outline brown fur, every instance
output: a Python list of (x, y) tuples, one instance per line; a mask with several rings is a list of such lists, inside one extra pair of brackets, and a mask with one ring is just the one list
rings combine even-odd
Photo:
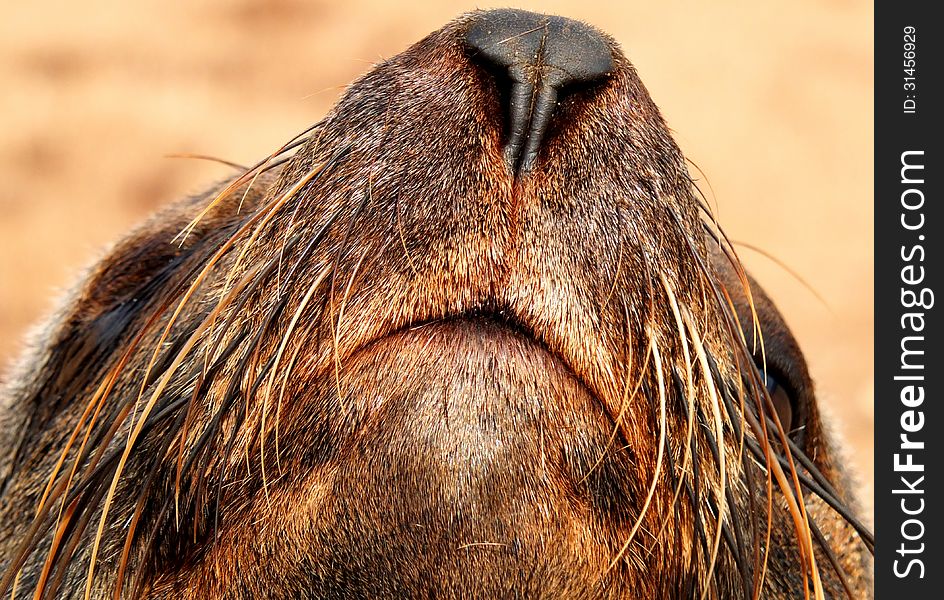
[[(571, 94), (557, 109), (533, 172), (514, 179), (503, 162), (501, 111), (491, 78), (459, 43), (473, 15), (466, 15), (377, 67), (350, 88), (326, 119), (248, 173), (205, 194), (173, 205), (125, 239), (96, 266), (3, 393), (0, 519), (0, 560), (4, 589), (24, 598), (39, 588), (47, 597), (330, 598), (497, 598), (837, 597), (869, 595), (871, 536), (853, 521), (849, 486), (823, 427), (803, 357), (774, 306), (745, 274), (700, 201), (681, 154), (632, 66), (612, 43), (615, 69), (608, 81)], [(787, 450), (760, 373), (765, 363), (792, 395), (799, 425)]]

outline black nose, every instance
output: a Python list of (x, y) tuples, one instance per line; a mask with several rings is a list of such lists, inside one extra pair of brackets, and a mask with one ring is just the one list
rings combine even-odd
[(491, 71), (499, 85), (506, 116), (505, 158), (511, 170), (516, 173), (529, 171), (535, 162), (544, 135), (554, 110), (563, 96), (573, 90), (605, 79), (614, 68), (612, 52), (608, 43), (597, 31), (578, 21), (512, 9), (500, 9), (481, 14), (471, 23), (466, 39), (475, 59)]

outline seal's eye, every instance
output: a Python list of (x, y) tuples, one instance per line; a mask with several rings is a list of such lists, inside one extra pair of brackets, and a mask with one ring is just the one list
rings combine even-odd
[(794, 401), (791, 395), (785, 387), (781, 385), (777, 378), (769, 372), (760, 369), (763, 378), (768, 392), (778, 416), (781, 425), (785, 432), (789, 434), (793, 428), (794, 406)]

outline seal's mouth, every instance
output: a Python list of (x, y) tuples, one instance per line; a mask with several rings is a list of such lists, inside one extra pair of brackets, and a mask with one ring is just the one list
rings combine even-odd
[[(578, 381), (589, 392), (594, 389), (592, 383), (584, 380), (574, 367), (566, 352), (566, 347), (573, 344), (566, 340), (563, 346), (555, 344), (553, 335), (550, 340), (536, 332), (526, 319), (508, 306), (501, 308), (495, 303), (484, 303), (473, 308), (433, 318), (417, 320), (373, 338), (352, 349), (344, 363), (357, 361), (362, 354), (372, 352), (377, 345), (384, 345), (389, 352), (408, 354), (415, 352), (414, 342), (417, 336), (423, 336), (425, 345), (436, 351), (451, 355), (456, 368), (460, 368), (468, 359), (468, 355), (462, 353), (477, 352), (478, 342), (489, 341), (496, 361), (511, 361), (521, 353), (516, 350), (523, 344), (529, 346), (534, 353), (545, 356), (548, 360), (543, 369), (526, 368), (534, 378), (549, 377), (547, 365), (553, 364), (555, 373), (566, 373)], [(431, 334), (440, 331), (450, 331), (453, 335), (445, 337)], [(401, 348), (402, 340), (411, 340), (405, 347)]]
[[(391, 333), (366, 345), (359, 352), (381, 343), (396, 351), (400, 339), (425, 336), (434, 351), (446, 351), (450, 344), (445, 342), (436, 342), (432, 333), (440, 331), (451, 331), (456, 338), (478, 341), (489, 341), (492, 347), (501, 350), (493, 355), (497, 361), (509, 360), (511, 352), (503, 352), (514, 346), (527, 345), (537, 352), (556, 362), (564, 370), (573, 373), (572, 369), (560, 353), (539, 340), (533, 332), (519, 321), (500, 311), (489, 311), (482, 309), (434, 320), (416, 323)], [(460, 355), (455, 362), (458, 368), (464, 361)], [(533, 372), (534, 377), (541, 377), (543, 373)]]
[(392, 336), (407, 330), (417, 330), (443, 323), (467, 324), (470, 329), (495, 330), (503, 330), (538, 342), (533, 330), (518, 317), (508, 310), (504, 310), (483, 306), (439, 318), (413, 323), (408, 326), (387, 335)]

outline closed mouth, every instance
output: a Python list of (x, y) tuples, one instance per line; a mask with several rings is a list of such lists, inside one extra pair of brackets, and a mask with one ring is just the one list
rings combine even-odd
[(440, 317), (413, 322), (384, 334), (367, 343), (355, 352), (355, 354), (383, 340), (392, 339), (404, 334), (429, 329), (447, 328), (461, 330), (467, 335), (485, 337), (510, 334), (512, 337), (526, 341), (541, 348), (547, 354), (556, 358), (570, 369), (568, 361), (556, 350), (548, 345), (547, 341), (541, 338), (528, 324), (512, 311), (491, 306), (482, 306)]

